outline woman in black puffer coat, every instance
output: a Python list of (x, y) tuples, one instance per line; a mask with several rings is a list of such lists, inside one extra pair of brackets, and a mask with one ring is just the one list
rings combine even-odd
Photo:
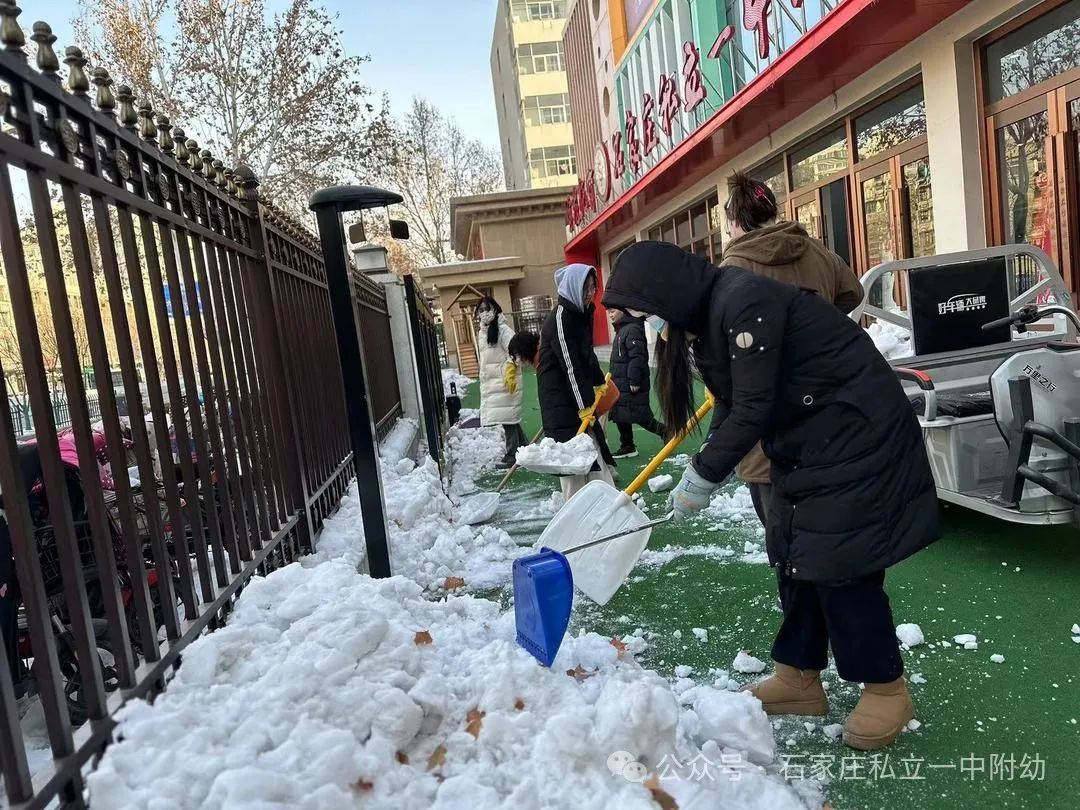
[(885, 570), (933, 542), (939, 536), (936, 492), (919, 425), (897, 377), (863, 330), (829, 302), (814, 293), (732, 266), (718, 267), (669, 243), (638, 242), (620, 255), (602, 301), (640, 316), (661, 336), (657, 349), (657, 390), (666, 424), (683, 424), (694, 413), (693, 372), (695, 366), (717, 402), (708, 440), (688, 466), (669, 504), (681, 519), (701, 510), (758, 440), (770, 461), (773, 494), (766, 523), (769, 560), (776, 569), (784, 617), (772, 651), (776, 674), (750, 688), (770, 714), (827, 714), (828, 701), (819, 679), (830, 647), (841, 679), (866, 683), (861, 699), (844, 726), (844, 742), (861, 750), (889, 745), (914, 715), (884, 584)]
[(637, 425), (658, 436), (664, 437), (664, 429), (652, 412), (650, 401), (650, 383), (649, 352), (643, 319), (632, 316), (623, 310), (611, 309), (610, 316), (616, 331), (610, 362), (611, 377), (621, 394), (609, 417), (617, 426), (620, 436), (620, 445), (614, 454), (614, 458), (632, 458), (638, 455), (634, 440), (633, 427)]

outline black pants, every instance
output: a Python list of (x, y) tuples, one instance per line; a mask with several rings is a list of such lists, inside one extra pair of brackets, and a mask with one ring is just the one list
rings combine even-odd
[(767, 526), (767, 516), (772, 493), (772, 484), (750, 483), (748, 485), (755, 511), (762, 525)]
[(888, 598), (883, 587), (884, 575), (884, 571), (857, 579), (835, 584), (815, 583), (796, 580), (778, 574), (778, 584), (784, 618), (772, 649), (774, 661), (799, 669), (820, 670), (825, 669), (830, 643), (839, 676), (847, 682), (890, 683), (902, 675), (903, 668)]
[(526, 445), (528, 441), (520, 424), (504, 424), (503, 427), (505, 440), (506, 452), (505, 458), (512, 461), (516, 457), (516, 453), (519, 447)]
[(647, 431), (663, 438), (665, 431), (664, 427), (654, 416), (650, 416), (649, 420), (634, 423), (618, 422), (616, 423), (619, 433), (622, 447), (635, 447), (633, 428), (635, 424), (641, 427)]

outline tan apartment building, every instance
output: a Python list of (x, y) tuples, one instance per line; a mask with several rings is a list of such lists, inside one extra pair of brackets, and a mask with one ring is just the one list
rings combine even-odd
[(506, 186), (510, 191), (571, 185), (577, 181), (577, 166), (571, 122), (569, 89), (562, 41), (567, 9), (567, 0), (498, 0), (490, 59)]

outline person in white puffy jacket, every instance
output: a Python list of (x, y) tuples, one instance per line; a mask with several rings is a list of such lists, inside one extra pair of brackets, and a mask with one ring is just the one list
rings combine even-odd
[(480, 412), (481, 426), (502, 425), (505, 434), (506, 452), (500, 466), (506, 468), (515, 463), (517, 449), (528, 442), (520, 425), (522, 409), (521, 373), (519, 365), (510, 358), (508, 351), (509, 344), (515, 333), (507, 323), (498, 302), (487, 296), (477, 304), (476, 315), (478, 330), (476, 344), (478, 353), (481, 403)]

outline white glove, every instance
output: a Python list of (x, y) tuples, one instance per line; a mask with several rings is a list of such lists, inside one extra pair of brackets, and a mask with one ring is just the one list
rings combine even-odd
[(669, 512), (674, 512), (674, 518), (677, 522), (682, 521), (700, 512), (707, 507), (714, 492), (720, 488), (721, 483), (713, 483), (703, 478), (692, 464), (688, 464), (680, 481), (669, 497), (667, 508)]

